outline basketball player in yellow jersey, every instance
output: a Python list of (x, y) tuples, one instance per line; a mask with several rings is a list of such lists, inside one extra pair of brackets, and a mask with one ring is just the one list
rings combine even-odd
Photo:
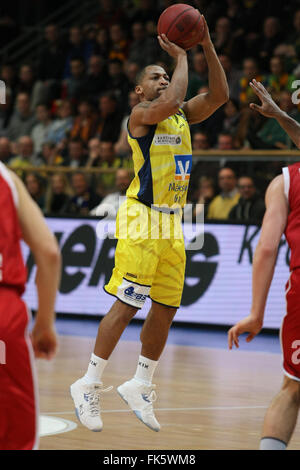
[[(172, 320), (180, 304), (184, 282), (185, 262), (185, 252), (183, 236), (177, 237), (174, 229), (180, 217), (180, 209), (185, 204), (191, 167), (192, 153), (189, 125), (203, 121), (228, 100), (228, 87), (225, 74), (216, 54), (205, 22), (205, 33), (202, 45), (209, 69), (209, 91), (184, 102), (188, 83), (188, 66), (186, 52), (163, 36), (157, 38), (161, 46), (175, 61), (175, 68), (171, 82), (164, 68), (156, 65), (147, 66), (139, 75), (136, 90), (141, 102), (133, 108), (128, 124), (128, 138), (133, 154), (135, 176), (127, 192), (127, 202), (120, 207), (117, 219), (117, 244), (113, 274), (104, 290), (118, 298), (100, 324), (93, 354), (86, 374), (71, 386), (71, 394), (74, 401), (77, 415), (83, 425), (94, 431), (101, 431), (100, 400), (101, 393), (110, 389), (103, 389), (102, 375), (107, 362), (125, 328), (149, 295), (152, 304), (140, 334), (142, 348), (134, 378), (119, 386), (117, 391), (142, 422), (155, 432), (161, 429), (153, 410), (153, 402), (156, 398), (152, 378), (160, 356), (164, 348)], [(169, 238), (152, 236), (147, 222), (158, 220), (159, 235), (163, 231), (166, 221), (171, 227)], [(123, 233), (124, 224), (133, 230)], [(163, 216), (167, 218), (162, 225)]]

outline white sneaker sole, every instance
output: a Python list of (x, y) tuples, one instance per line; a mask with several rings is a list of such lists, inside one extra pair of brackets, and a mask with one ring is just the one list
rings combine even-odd
[(130, 406), (124, 395), (119, 391), (119, 387), (118, 386), (117, 391), (119, 395), (122, 399), (129, 407), (133, 412), (138, 419), (145, 425), (150, 429), (156, 432), (159, 432), (160, 430), (161, 429), (154, 428), (144, 421), (141, 416), (141, 412), (137, 410), (133, 410)]
[[(77, 408), (75, 406), (75, 414), (77, 418), (80, 423), (81, 424), (88, 429), (93, 432), (101, 432), (103, 428), (99, 429), (91, 429), (86, 426), (80, 419), (79, 413)], [(71, 386), (70, 388), (70, 392), (72, 399), (74, 403), (75, 404), (73, 396), (72, 397)]]

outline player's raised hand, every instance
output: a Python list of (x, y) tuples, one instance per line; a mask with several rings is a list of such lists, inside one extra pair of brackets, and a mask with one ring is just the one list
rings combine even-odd
[(198, 43), (201, 44), (203, 48), (204, 47), (209, 44), (211, 43), (211, 39), (208, 26), (204, 16), (202, 15), (201, 15), (203, 20), (204, 26), (204, 31), (203, 36), (200, 42)]
[(238, 338), (241, 334), (245, 333), (249, 333), (248, 337), (247, 337), (246, 341), (249, 342), (261, 331), (262, 325), (262, 321), (252, 317), (251, 314), (240, 321), (235, 325), (228, 331), (228, 344), (230, 351), (234, 344), (238, 349), (239, 345), (239, 341)]
[(43, 326), (36, 323), (32, 331), (31, 336), (32, 343), (36, 359), (37, 358), (48, 359), (48, 360), (52, 359), (55, 355), (57, 348), (57, 339), (55, 331), (53, 327), (49, 326)]
[(181, 55), (186, 55), (186, 51), (172, 42), (168, 40), (167, 36), (164, 34), (162, 34), (158, 36), (157, 35), (159, 43), (163, 50), (165, 50), (171, 57), (176, 58)]
[(259, 112), (263, 115), (267, 117), (274, 117), (282, 112), (275, 102), (273, 100), (271, 96), (262, 84), (254, 79), (250, 83), (251, 88), (261, 101), (261, 105), (260, 106), (254, 103), (249, 104), (250, 108)]

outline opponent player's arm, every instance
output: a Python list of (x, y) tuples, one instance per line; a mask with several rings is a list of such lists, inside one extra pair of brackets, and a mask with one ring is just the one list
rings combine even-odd
[[(187, 91), (188, 79), (188, 70), (187, 55), (185, 50), (170, 42), (163, 33), (158, 39), (161, 46), (169, 55), (175, 59), (176, 64), (170, 84), (161, 94), (158, 98), (152, 101), (144, 101), (135, 106), (132, 111), (130, 119), (130, 123), (133, 128), (137, 126), (152, 125), (164, 120), (176, 113), (182, 104)], [(150, 79), (153, 80), (157, 80), (158, 78), (154, 72)]]
[(254, 103), (250, 104), (251, 109), (256, 110), (265, 116), (271, 118), (275, 118), (283, 129), (284, 129), (295, 144), (300, 149), (300, 125), (292, 118), (285, 112), (281, 110), (278, 106), (273, 100), (271, 96), (262, 84), (254, 79), (250, 82), (250, 86), (261, 101), (261, 105), (260, 106)]
[(233, 344), (238, 348), (238, 336), (243, 333), (248, 332), (247, 341), (251, 341), (254, 337), (262, 329), (266, 302), (274, 271), (278, 251), (278, 247), (287, 222), (288, 212), (288, 205), (284, 191), (283, 175), (278, 175), (270, 184), (267, 190), (266, 197), (266, 212), (264, 217), (259, 241), (256, 248), (253, 261), (252, 282), (252, 303), (250, 315), (239, 322), (228, 331), (228, 342), (230, 350)]
[(225, 73), (216, 53), (215, 49), (210, 37), (208, 28), (205, 20), (205, 29), (204, 38), (201, 42), (208, 66), (209, 91), (206, 93), (202, 93), (196, 96), (184, 103), (183, 108), (189, 124), (193, 124), (198, 123), (206, 119), (211, 115), (222, 105), (229, 100), (229, 89)]
[(30, 248), (33, 254), (37, 267), (36, 281), (38, 296), (38, 308), (33, 335), (33, 344), (35, 351), (37, 357), (42, 357), (51, 358), (55, 351), (56, 347), (56, 342), (53, 327), (55, 316), (54, 310), (57, 291), (59, 286), (61, 265), (61, 258), (60, 253), (56, 239), (45, 223), (44, 218), (39, 208), (29, 195), (21, 180), (12, 172), (10, 172), (18, 192), (19, 199), (18, 214), (24, 240)]

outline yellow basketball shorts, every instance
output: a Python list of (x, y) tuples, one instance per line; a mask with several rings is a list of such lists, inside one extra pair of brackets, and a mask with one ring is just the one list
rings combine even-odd
[(154, 301), (163, 305), (176, 308), (180, 306), (184, 282), (186, 256), (180, 216), (179, 214), (167, 214), (156, 211), (129, 197), (119, 209), (116, 222), (116, 236), (118, 240), (115, 255), (115, 266), (109, 282), (104, 288), (106, 292), (116, 297), (121, 301), (136, 308), (142, 308), (148, 296)]

